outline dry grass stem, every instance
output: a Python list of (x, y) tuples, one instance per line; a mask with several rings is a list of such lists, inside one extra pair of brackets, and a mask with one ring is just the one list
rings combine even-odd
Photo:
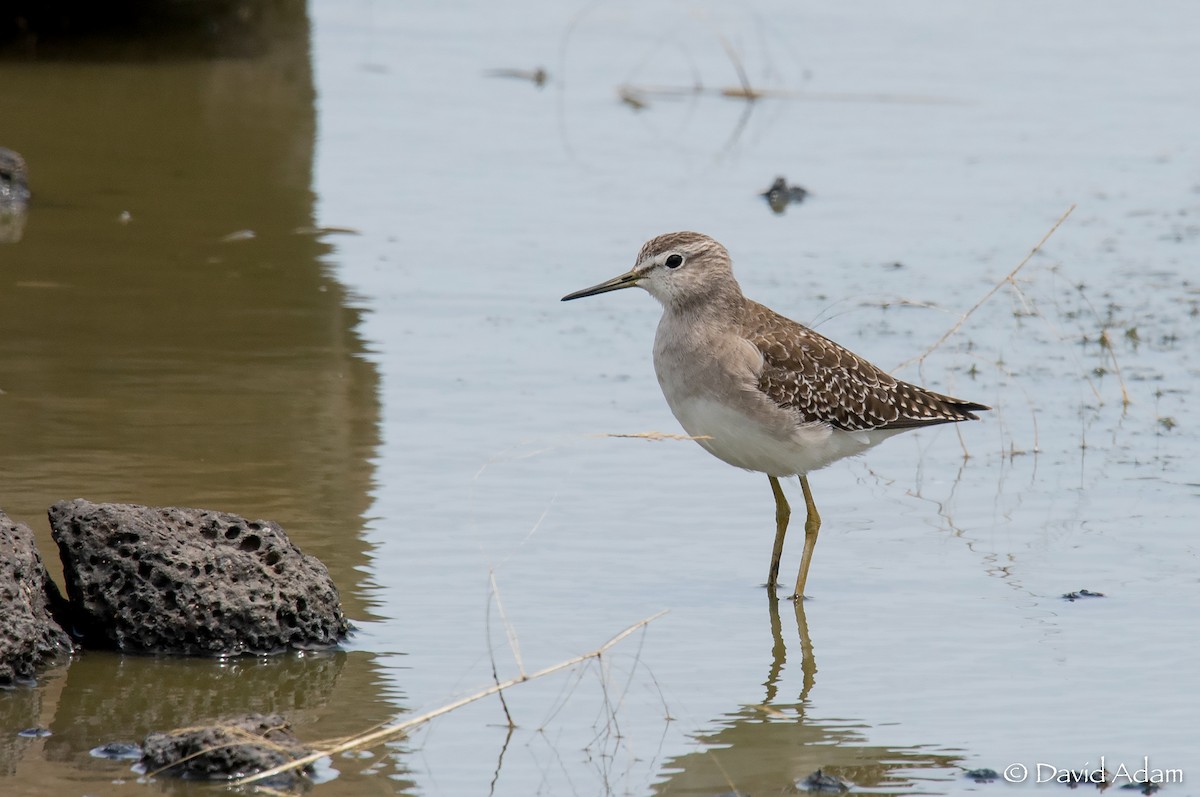
[(607, 651), (624, 639), (665, 614), (663, 610), (626, 628), (592, 651), (555, 664), (528, 675), (524, 674), (494, 685), (435, 709), (404, 721), (390, 724), (282, 765), (230, 782), (231, 787), (251, 784), (315, 762), (323, 758), (351, 750), (370, 747), (388, 740), (406, 735), (410, 731), (434, 719), (484, 698), (520, 684), (535, 680), (569, 668), (592, 659), (598, 659)]
[(1107, 353), (1112, 363), (1114, 372), (1118, 380), (1122, 396), (1122, 405), (1126, 410), (1132, 402), (1128, 392), (1126, 383), (1123, 377), (1120, 366), (1117, 360), (1116, 353), (1107, 329), (1104, 329), (1100, 336), (1100, 344)]
[(756, 91), (752, 86), (743, 64), (735, 49), (725, 36), (718, 31), (717, 36), (720, 43), (733, 65), (740, 83), (740, 90), (726, 89), (721, 93), (725, 96), (734, 96), (750, 100), (755, 100), (762, 96), (760, 92)]
[(694, 441), (712, 439), (708, 435), (692, 436), (681, 434), (653, 431), (647, 432), (633, 433), (607, 433), (599, 435), (599, 437), (614, 438), (622, 438), (645, 439), (654, 441), (671, 440), (687, 440)]
[(505, 630), (520, 675), (525, 675), (525, 669), (521, 655), (518, 640), (515, 629), (509, 620), (501, 601), (495, 577), (494, 570), (490, 570), (489, 575), (491, 590)]

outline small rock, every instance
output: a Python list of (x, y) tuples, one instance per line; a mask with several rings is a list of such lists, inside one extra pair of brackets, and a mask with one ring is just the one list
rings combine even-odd
[(29, 727), (21, 730), (17, 732), (17, 736), (23, 738), (44, 738), (52, 736), (52, 731), (47, 728), (39, 727)]
[[(253, 714), (219, 722), (211, 725), (150, 734), (143, 740), (141, 766), (149, 776), (165, 775), (179, 778), (205, 780), (230, 780), (254, 774), (287, 763), (310, 753), (293, 734), (287, 721), (280, 715)], [(275, 788), (291, 789), (303, 782), (312, 772), (311, 765), (269, 779), (262, 784)]]
[(149, 507), (127, 504), (96, 504), (80, 499), (56, 503), (49, 512), (53, 536), (59, 546), (75, 630), (85, 645), (137, 652), (206, 655), (263, 654), (336, 645), (349, 631), (336, 590), (323, 563), (302, 553), (276, 523), (207, 510)]

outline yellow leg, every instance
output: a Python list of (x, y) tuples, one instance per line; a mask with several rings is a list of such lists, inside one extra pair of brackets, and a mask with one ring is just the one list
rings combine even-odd
[(821, 520), (814, 503), (811, 491), (806, 475), (800, 475), (800, 481), (806, 505), (807, 515), (805, 526), (805, 540), (802, 558), (797, 578), (795, 592), (791, 597), (794, 600), (802, 600), (809, 568), (819, 532)]
[(790, 519), (790, 507), (776, 477), (768, 476), (776, 504), (776, 518), (777, 526), (768, 578), (766, 586), (769, 591), (775, 591), (786, 530)]

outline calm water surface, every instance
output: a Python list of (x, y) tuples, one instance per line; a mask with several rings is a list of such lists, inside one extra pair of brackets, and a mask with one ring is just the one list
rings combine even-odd
[[(849, 10), (787, 4), (541, 3), (463, 7), (320, 1), (273, 32), (270, 46), (234, 57), (12, 61), (0, 64), (8, 102), (0, 141), (29, 160), (36, 199), (20, 242), (0, 246), (0, 505), (53, 551), (43, 511), (62, 497), (197, 505), (275, 519), (331, 569), (359, 631), (344, 652), (261, 661), (180, 661), (86, 653), (31, 688), (0, 695), (0, 794), (120, 794), (212, 791), (138, 779), (124, 764), (89, 758), (92, 746), (249, 709), (285, 711), (306, 740), (344, 735), (469, 694), (501, 679), (582, 654), (637, 620), (669, 610), (602, 660), (510, 691), (511, 732), (494, 697), (458, 711), (390, 747), (330, 761), (314, 794), (786, 794), (818, 767), (873, 793), (951, 794), (1012, 788), (964, 779), (964, 769), (1027, 766), (1031, 792), (1038, 767), (1183, 770), (1165, 794), (1191, 794), (1200, 766), (1196, 743), (1198, 433), (1187, 410), (1200, 373), (1195, 319), (1200, 312), (1200, 53), (1194, 45), (1200, 10), (1178, 2), (1147, 12), (1113, 3), (860, 4)], [(897, 374), (996, 408), (980, 423), (910, 434), (811, 477), (825, 524), (802, 610), (763, 594), (774, 516), (766, 479), (726, 467), (690, 443), (605, 436), (679, 429), (658, 392), (649, 356), (658, 307), (636, 291), (562, 305), (559, 296), (626, 270), (644, 239), (672, 229), (701, 229), (727, 244), (746, 292), (892, 369), (924, 351), (1007, 275), (1072, 204), (1076, 208), (1043, 249), (931, 355)], [(782, 173), (813, 195), (776, 216), (757, 195)], [(776, 94), (750, 106), (719, 91), (739, 84), (739, 68), (753, 86)], [(546, 86), (486, 72), (547, 68)], [(1084, 587), (1107, 597), (1069, 602), (1061, 594)], [(37, 741), (14, 736), (32, 724), (55, 732)], [(783, 569), (794, 573), (800, 548), (793, 539)]]

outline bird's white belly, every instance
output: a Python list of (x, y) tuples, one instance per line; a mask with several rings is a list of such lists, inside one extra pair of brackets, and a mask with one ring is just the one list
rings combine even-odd
[(850, 432), (834, 428), (825, 423), (795, 424), (789, 421), (781, 410), (776, 423), (757, 418), (732, 405), (701, 396), (693, 396), (668, 403), (688, 435), (700, 438), (697, 442), (716, 457), (732, 465), (778, 477), (803, 474), (822, 468), (840, 459), (861, 453), (901, 430), (874, 430)]

